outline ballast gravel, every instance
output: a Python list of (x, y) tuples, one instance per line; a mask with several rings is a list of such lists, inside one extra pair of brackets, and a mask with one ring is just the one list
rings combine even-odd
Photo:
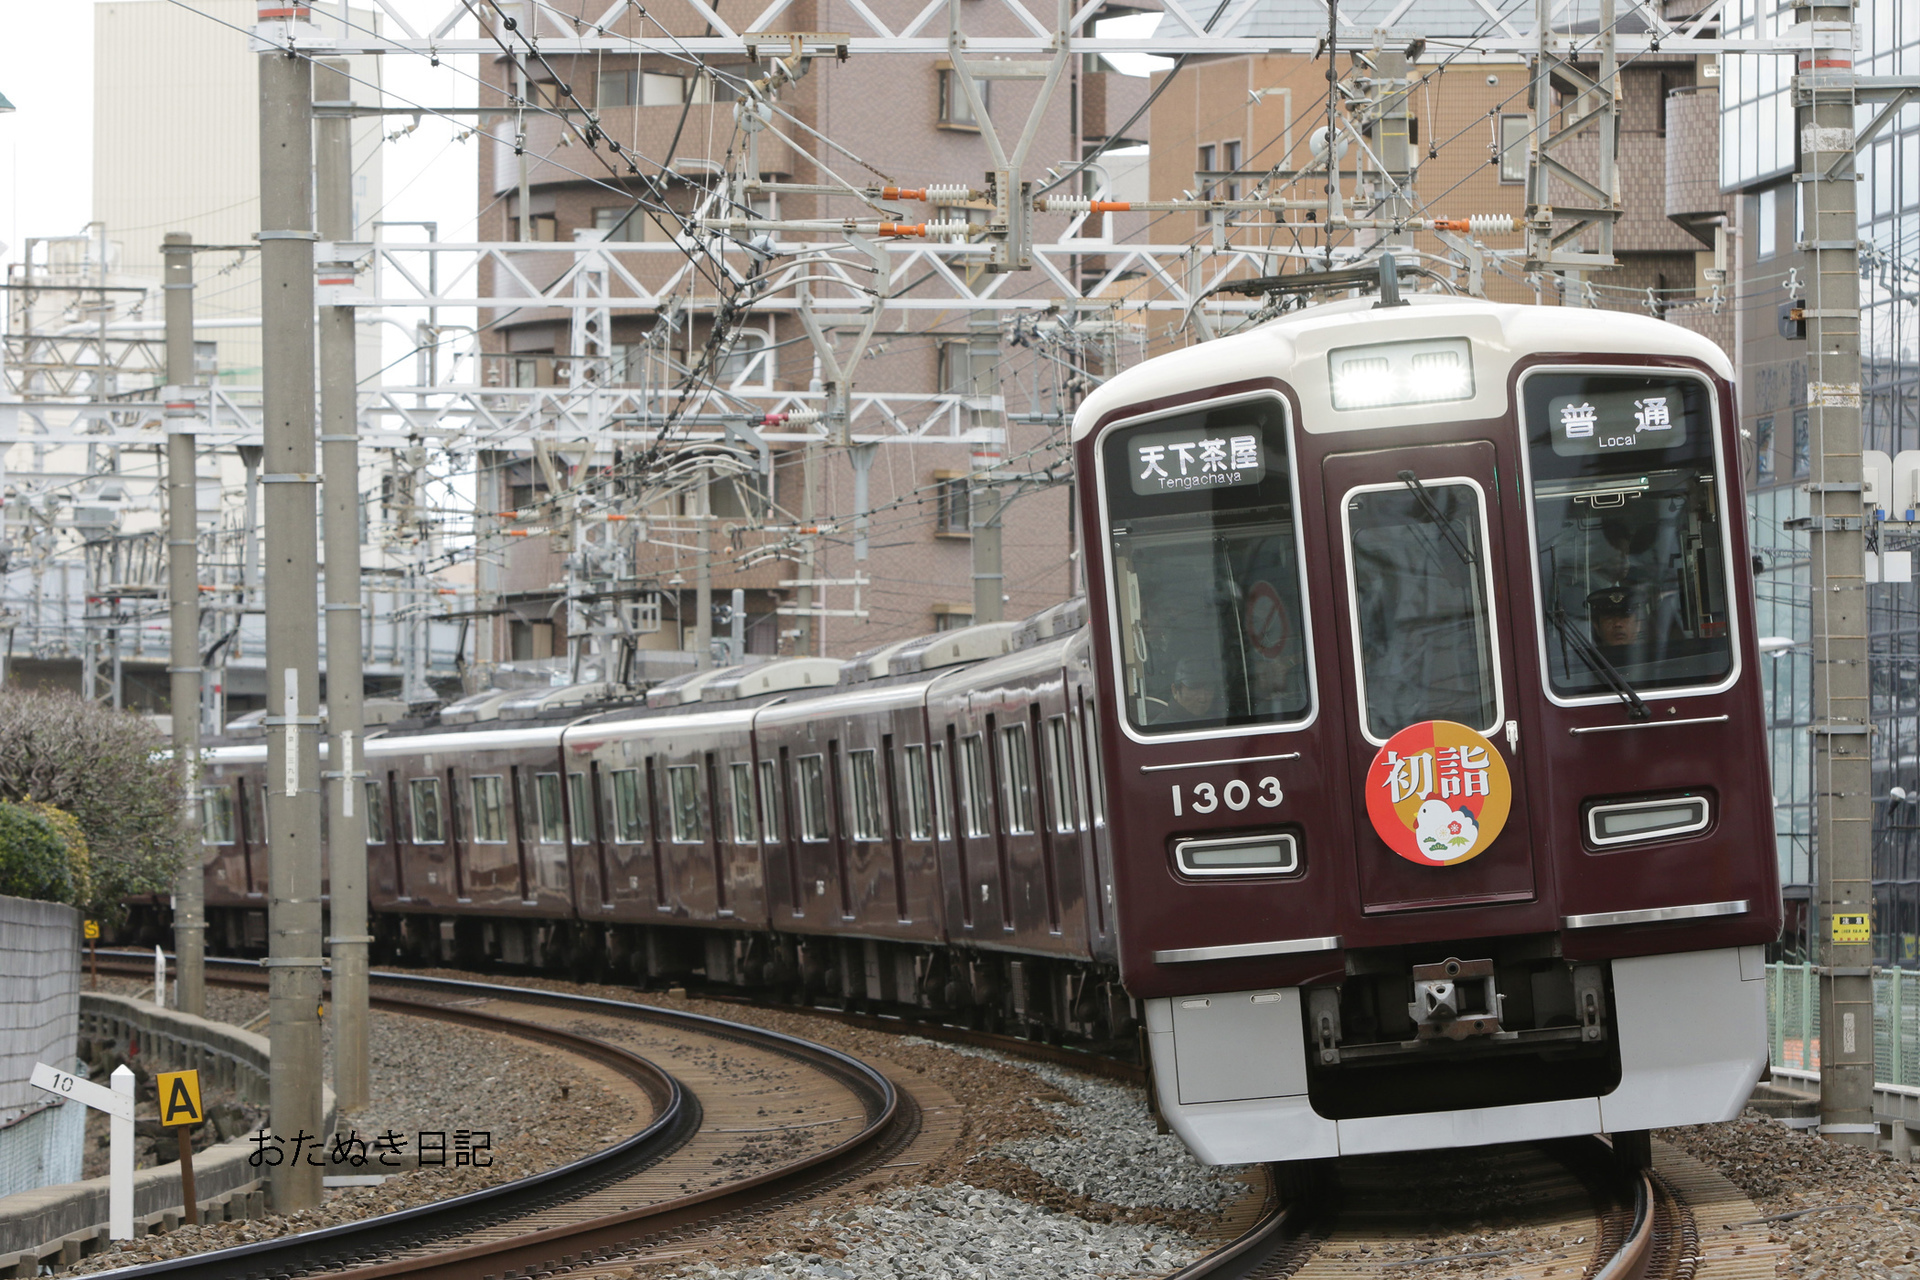
[[(416, 1017), (374, 1012), (370, 1024), (372, 1106), (367, 1111), (340, 1119), (339, 1131), (353, 1130), (363, 1140), (391, 1131), (408, 1137), (402, 1154), (411, 1166), (421, 1130), (447, 1134), (448, 1165), (400, 1169), (379, 1186), (328, 1189), (320, 1206), (296, 1213), (205, 1224), (123, 1242), (52, 1275), (77, 1275), (229, 1247), (350, 1222), (461, 1195), (559, 1166), (632, 1135), (650, 1120), (645, 1100), (618, 1096), (583, 1074), (572, 1056), (523, 1040)], [(257, 991), (208, 988), (208, 1017), (241, 1026), (267, 1010), (265, 994)], [(454, 1132), (463, 1129), (490, 1134), (492, 1165), (480, 1167), (454, 1165)], [(101, 987), (131, 996), (141, 989), (137, 982), (102, 978)], [(327, 1172), (383, 1173), (376, 1162)], [(331, 1021), (325, 1023), (328, 1080), (332, 1073)]]

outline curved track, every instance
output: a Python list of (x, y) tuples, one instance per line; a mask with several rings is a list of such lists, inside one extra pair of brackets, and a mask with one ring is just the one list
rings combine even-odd
[[(650, 1245), (677, 1230), (771, 1207), (813, 1193), (874, 1167), (911, 1140), (919, 1122), (914, 1105), (881, 1075), (848, 1055), (795, 1037), (698, 1015), (589, 997), (403, 974), (374, 973), (376, 1008), (532, 1038), (605, 1063), (649, 1092), (656, 1118), (641, 1134), (566, 1166), (468, 1195), (354, 1223), (120, 1270), (120, 1276), (237, 1280), (344, 1271), (368, 1279), (377, 1276), (469, 1277), (558, 1273)], [(769, 1159), (754, 1137), (819, 1130), (809, 1148), (792, 1159)], [(607, 1038), (643, 1026), (650, 1054), (683, 1060), (687, 1068), (671, 1073)], [(211, 962), (209, 980), (236, 986), (262, 986), (264, 977), (255, 965)], [(745, 1115), (768, 1116), (768, 1105), (784, 1106), (788, 1115), (770, 1124), (730, 1124)], [(730, 1096), (728, 1081), (744, 1085)], [(695, 1089), (683, 1077), (701, 1076)]]
[[(1622, 1171), (1609, 1145), (1598, 1139), (1449, 1154), (1465, 1195), (1473, 1183), (1527, 1188), (1516, 1198), (1536, 1232), (1574, 1235), (1573, 1241), (1552, 1251), (1543, 1273), (1592, 1280), (1690, 1280), (1698, 1253), (1697, 1233), (1689, 1207), (1654, 1173)], [(1271, 1194), (1259, 1220), (1236, 1240), (1176, 1273), (1178, 1280), (1321, 1280), (1378, 1276), (1382, 1280), (1410, 1280), (1458, 1262), (1495, 1262), (1519, 1248), (1448, 1254), (1408, 1247), (1410, 1240), (1458, 1231), (1458, 1225), (1436, 1225), (1436, 1214), (1474, 1201), (1447, 1202), (1447, 1188), (1438, 1186), (1439, 1199), (1424, 1199), (1406, 1184), (1404, 1160), (1353, 1159), (1292, 1198)], [(1288, 1176), (1276, 1167), (1276, 1182)]]

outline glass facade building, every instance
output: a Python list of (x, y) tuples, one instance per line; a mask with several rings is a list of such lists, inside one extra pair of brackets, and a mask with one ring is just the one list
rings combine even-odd
[[(1762, 662), (1772, 747), (1773, 788), (1781, 872), (1791, 898), (1814, 880), (1811, 662), (1808, 648), (1812, 578), (1805, 537), (1785, 526), (1808, 508), (1800, 489), (1810, 460), (1802, 384), (1784, 398), (1759, 382), (1804, 383), (1805, 366), (1783, 355), (1774, 331), (1777, 308), (1792, 301), (1811, 264), (1790, 247), (1803, 236), (1771, 235), (1773, 224), (1799, 223), (1791, 56), (1740, 55), (1723, 58), (1720, 171), (1722, 188), (1746, 197), (1746, 272), (1739, 301), (1747, 321), (1743, 352), (1742, 425), (1754, 447), (1749, 472), (1759, 634), (1795, 642)], [(1920, 105), (1910, 105), (1872, 138), (1857, 157), (1861, 270), (1862, 405), (1866, 446), (1893, 455), (1920, 448), (1920, 360), (1916, 356), (1920, 295)], [(1876, 957), (1880, 963), (1920, 966), (1920, 583), (1868, 585), (1874, 728), (1874, 853)], [(1857, 11), (1860, 75), (1920, 75), (1920, 6), (1909, 0), (1864, 0)], [(1792, 6), (1779, 0), (1729, 0), (1727, 34), (1743, 38), (1784, 37), (1793, 21)], [(1920, 526), (1881, 524), (1868, 545), (1879, 552), (1920, 549)], [(1864, 129), (1882, 108), (1870, 103), (1857, 109), (1856, 129)], [(1805, 942), (1789, 933), (1788, 954)]]

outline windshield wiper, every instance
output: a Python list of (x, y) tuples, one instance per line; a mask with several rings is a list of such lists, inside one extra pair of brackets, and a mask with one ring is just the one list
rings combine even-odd
[(1396, 475), (1413, 493), (1427, 517), (1435, 525), (1464, 564), (1471, 566), (1478, 562), (1471, 548), (1460, 536), (1453, 526), (1451, 520), (1443, 514), (1413, 470), (1402, 470)]
[(1651, 713), (1644, 701), (1619, 671), (1591, 641), (1569, 622), (1564, 609), (1555, 609), (1549, 616), (1560, 635), (1565, 646), (1579, 656), (1611, 689), (1629, 708), (1631, 718), (1638, 720), (1650, 719)]

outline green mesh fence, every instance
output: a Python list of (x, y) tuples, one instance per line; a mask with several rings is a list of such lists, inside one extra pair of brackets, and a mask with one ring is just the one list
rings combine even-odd
[[(1818, 978), (1812, 965), (1769, 964), (1767, 977), (1768, 1020), (1771, 1061), (1775, 1067), (1806, 1071), (1818, 1070), (1820, 1023)], [(1920, 1088), (1920, 970), (1884, 969), (1874, 977), (1876, 1083)]]

